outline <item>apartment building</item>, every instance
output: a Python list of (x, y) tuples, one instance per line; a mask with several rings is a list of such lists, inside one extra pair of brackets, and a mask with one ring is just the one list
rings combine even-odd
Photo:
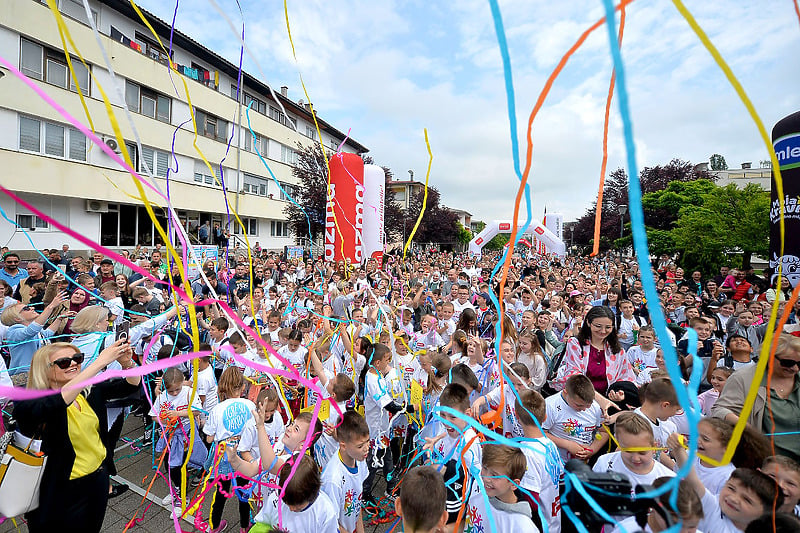
[[(246, 72), (239, 87), (237, 66), (175, 29), (169, 51), (171, 25), (144, 11), (145, 16), (167, 49), (163, 48), (126, 0), (90, 0), (91, 14), (116, 77), (110, 76), (81, 0), (56, 0), (70, 34), (89, 68), (84, 67), (73, 49), (69, 52), (78, 84), (70, 76), (55, 18), (45, 3), (38, 0), (4, 0), (0, 15), (0, 54), (43, 88), (50, 97), (72, 115), (87, 124), (80, 90), (98, 136), (117, 153), (121, 152), (100, 92), (101, 85), (112, 106), (137, 172), (154, 177), (155, 185), (169, 198), (187, 232), (194, 237), (202, 224), (228, 223), (229, 213), (236, 209), (244, 224), (230, 226), (234, 240), (256, 242), (266, 249), (280, 249), (296, 242), (287, 225), (283, 209), (297, 184), (292, 175), (298, 142), (303, 146), (319, 142), (309, 104), (291, 99), (287, 86), (274, 90), (274, 98), (266, 84)], [(134, 184), (133, 178), (7, 69), (0, 69), (0, 182), (42, 212), (92, 240), (112, 248), (149, 247), (161, 242)], [(0, 207), (11, 222), (0, 216), (0, 244), (16, 250), (58, 248), (66, 242), (76, 249), (86, 248), (1, 193)], [(325, 149), (335, 150), (347, 136), (317, 115)], [(165, 201), (148, 189), (159, 222), (166, 228)], [(365, 154), (368, 149), (349, 137), (342, 150)], [(256, 152), (260, 152), (277, 179), (272, 178)], [(248, 129), (245, 112), (248, 107), (255, 140)], [(192, 124), (189, 100), (194, 109), (197, 137)], [(124, 105), (131, 111), (132, 124), (125, 115)], [(200, 151), (211, 164), (211, 169), (203, 162)], [(142, 147), (138, 150), (133, 125)], [(169, 68), (169, 53), (175, 68)], [(188, 99), (182, 78), (188, 86)]]

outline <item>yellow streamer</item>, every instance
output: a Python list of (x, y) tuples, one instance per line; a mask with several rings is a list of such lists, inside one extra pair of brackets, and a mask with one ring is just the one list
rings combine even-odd
[[(676, 7), (714, 59), (717, 64), (731, 84), (758, 128), (759, 133), (768, 150), (775, 175), (775, 181), (780, 208), (779, 226), (780, 230), (780, 253), (784, 253), (785, 236), (784, 215), (785, 211), (783, 185), (779, 164), (769, 135), (754, 107), (739, 81), (721, 55), (681, 0), (672, 0)], [(730, 463), (746, 425), (770, 358), (775, 323), (777, 319), (778, 308), (776, 304), (772, 309), (755, 374), (737, 423), (722, 459), (718, 461), (708, 458), (704, 458), (708, 463), (718, 466)], [(778, 286), (780, 286), (782, 274), (782, 269), (779, 265), (778, 274)]]
[(414, 227), (411, 232), (407, 241), (404, 246), (403, 253), (403, 260), (405, 260), (406, 253), (415, 234), (420, 224), (425, 212), (427, 204), (429, 178), (433, 157), (428, 137), (427, 127), (424, 130), (424, 136), (429, 158), (426, 175), (424, 195), (422, 208)]

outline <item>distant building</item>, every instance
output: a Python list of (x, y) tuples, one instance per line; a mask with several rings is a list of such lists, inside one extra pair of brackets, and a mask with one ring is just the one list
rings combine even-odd
[(398, 180), (387, 182), (387, 190), (394, 193), (394, 198), (402, 209), (408, 209), (410, 205), (410, 199), (415, 195), (419, 193), (423, 193), (425, 189), (425, 183), (412, 180)]
[(702, 163), (694, 167), (698, 170), (704, 170), (717, 177), (716, 185), (725, 186), (732, 183), (736, 185), (738, 189), (743, 189), (748, 183), (754, 183), (761, 186), (765, 191), (771, 191), (771, 165), (769, 161), (761, 161), (758, 168), (752, 168), (752, 162), (743, 162), (740, 169), (716, 170), (710, 170), (707, 163)]
[(448, 207), (449, 210), (457, 214), (459, 223), (466, 229), (471, 229), (472, 223), (472, 214), (464, 210)]

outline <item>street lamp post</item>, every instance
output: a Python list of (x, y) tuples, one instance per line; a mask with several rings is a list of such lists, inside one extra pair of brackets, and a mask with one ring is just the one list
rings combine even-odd
[(626, 212), (627, 214), (628, 206), (623, 204), (618, 206), (618, 211), (620, 215), (620, 239), (622, 239), (624, 230), (624, 219)]

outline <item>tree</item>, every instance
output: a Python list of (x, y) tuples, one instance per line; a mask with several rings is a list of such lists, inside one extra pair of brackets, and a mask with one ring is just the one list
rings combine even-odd
[[(624, 169), (617, 169), (607, 176), (604, 188), (600, 233), (601, 237), (600, 250), (606, 250), (627, 240), (618, 240), (622, 218), (619, 214), (619, 206), (628, 204), (628, 178)], [(671, 182), (687, 182), (699, 179), (716, 180), (714, 176), (704, 171), (696, 170), (691, 163), (675, 158), (667, 164), (644, 168), (640, 171), (639, 180), (643, 195), (665, 189)], [(575, 222), (574, 241), (577, 246), (591, 248), (593, 242), (596, 207), (596, 202)], [(648, 228), (669, 230), (677, 216), (677, 212), (670, 218), (665, 218), (666, 214), (661, 208), (645, 209), (645, 222)], [(663, 245), (668, 242), (661, 239)]]
[(389, 189), (389, 185), (393, 178), (393, 173), (389, 168), (384, 166), (384, 170), (386, 187), (386, 192), (384, 206), (384, 227), (387, 243), (397, 240), (403, 236), (404, 216), (403, 210), (400, 205), (396, 200), (394, 192)]
[[(444, 248), (452, 248), (454, 244), (458, 242), (459, 228), (458, 215), (453, 211), (440, 205), (440, 192), (434, 187), (428, 187), (428, 193), (425, 211), (413, 239), (414, 242), (423, 243), (442, 243)], [(426, 191), (421, 190), (411, 198), (408, 208), (405, 213), (406, 236), (410, 235), (413, 230), (423, 206)]]
[(688, 205), (680, 209), (679, 218), (672, 232), (676, 244), (683, 252), (684, 268), (700, 268), (706, 272), (713, 271), (724, 261), (729, 261), (730, 254), (742, 254), (742, 265), (749, 265), (752, 254), (764, 256), (768, 254), (769, 242), (769, 213), (770, 203), (769, 194), (756, 184), (749, 184), (743, 189), (738, 189), (733, 183), (723, 187), (717, 187), (705, 194), (701, 205)]
[(722, 155), (716, 153), (710, 156), (710, 166), (712, 170), (716, 171), (723, 170), (727, 170), (728, 166), (725, 159)]
[(284, 209), (292, 233), (298, 237), (309, 237), (309, 224), (311, 241), (315, 241), (324, 232), (326, 215), (325, 213), (327, 197), (327, 176), (328, 170), (326, 160), (319, 145), (314, 145), (305, 147), (298, 143), (297, 149), (298, 161), (292, 172), (294, 177), (299, 181), (300, 185), (295, 188), (294, 200), (299, 206), (293, 202), (289, 202)]

